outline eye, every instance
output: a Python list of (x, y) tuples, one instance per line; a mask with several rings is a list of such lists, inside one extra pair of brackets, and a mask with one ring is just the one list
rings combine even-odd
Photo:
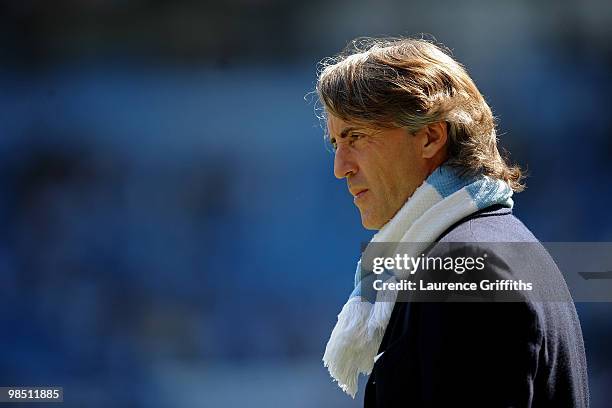
[[(367, 135), (360, 133), (351, 133), (345, 136), (342, 136), (340, 143), (342, 143), (351, 147), (353, 147), (356, 141), (360, 140), (361, 139)], [(327, 140), (331, 146), (333, 151), (337, 151), (338, 147), (338, 142), (336, 138), (331, 138)]]
[(351, 146), (358, 140), (364, 137), (364, 135), (360, 133), (353, 133), (348, 137), (350, 138), (349, 143)]

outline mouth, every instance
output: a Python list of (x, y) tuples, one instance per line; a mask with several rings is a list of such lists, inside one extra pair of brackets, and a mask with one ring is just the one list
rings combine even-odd
[(354, 195), (354, 201), (356, 201), (362, 198), (369, 190), (367, 189), (363, 189), (358, 191)]

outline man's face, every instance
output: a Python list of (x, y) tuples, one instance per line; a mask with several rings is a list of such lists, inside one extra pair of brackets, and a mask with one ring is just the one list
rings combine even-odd
[(363, 226), (368, 229), (379, 229), (392, 218), (424, 180), (428, 173), (426, 161), (422, 157), (421, 138), (411, 135), (404, 128), (392, 129), (375, 129), (348, 122), (329, 114), (327, 124), (331, 142), (335, 147), (334, 174), (339, 179), (346, 178), (349, 191), (354, 197), (354, 202), (360, 212)]

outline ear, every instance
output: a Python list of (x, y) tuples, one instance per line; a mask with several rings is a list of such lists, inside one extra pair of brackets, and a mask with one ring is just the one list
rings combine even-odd
[(423, 134), (421, 139), (422, 143), (422, 157), (426, 159), (434, 158), (440, 152), (444, 151), (448, 139), (447, 128), (447, 122), (436, 122), (438, 123), (431, 124), (422, 129)]

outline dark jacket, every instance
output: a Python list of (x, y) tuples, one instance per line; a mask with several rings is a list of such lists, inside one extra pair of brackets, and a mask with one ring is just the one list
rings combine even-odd
[[(501, 245), (495, 252), (500, 276), (509, 277), (530, 273), (529, 279), (536, 285), (549, 287), (566, 300), (559, 302), (540, 302), (528, 295), (524, 302), (484, 303), (432, 302), (396, 303), (379, 350), (379, 355), (365, 389), (365, 407), (562, 407), (588, 407), (589, 400), (585, 352), (581, 329), (577, 314), (566, 285), (556, 266), (552, 262), (553, 276), (538, 276), (532, 272), (542, 266), (550, 270), (552, 261), (546, 255), (534, 257), (519, 253), (514, 245)], [(450, 228), (439, 238), (439, 242), (530, 242), (540, 245), (532, 233), (512, 214), (510, 209), (494, 206), (476, 213), (462, 220)]]

